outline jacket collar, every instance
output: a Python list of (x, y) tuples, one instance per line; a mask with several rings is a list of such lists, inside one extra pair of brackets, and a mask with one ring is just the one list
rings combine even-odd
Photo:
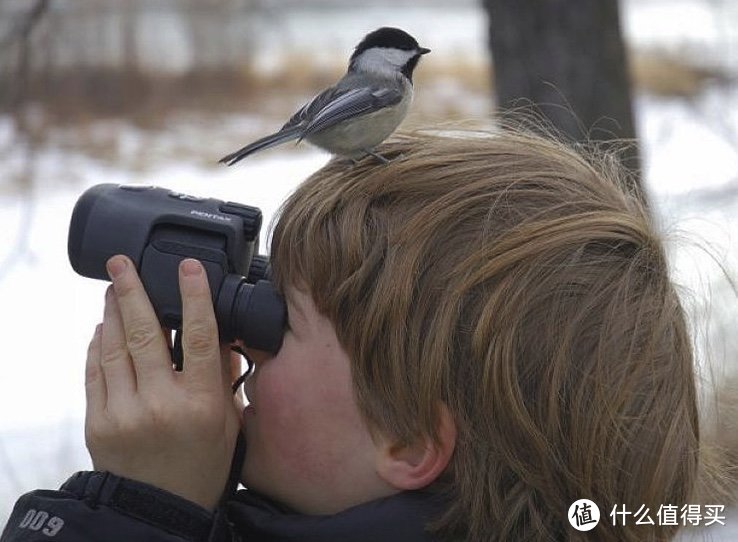
[(235, 526), (237, 532), (250, 542), (281, 542), (285, 541), (322, 542), (333, 540), (350, 540), (354, 542), (398, 541), (409, 542), (437, 542), (437, 538), (427, 531), (426, 525), (437, 517), (444, 509), (443, 499), (434, 494), (420, 491), (406, 492), (353, 507), (332, 516), (309, 516), (291, 512), (251, 491), (241, 490), (229, 504), (228, 516)]

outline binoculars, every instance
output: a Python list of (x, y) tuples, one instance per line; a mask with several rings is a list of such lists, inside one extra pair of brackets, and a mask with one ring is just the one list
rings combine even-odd
[(201, 198), (152, 186), (100, 184), (87, 189), (79, 198), (72, 213), (68, 241), (68, 254), (73, 269), (81, 276), (109, 281), (105, 262), (115, 254), (125, 254), (134, 263), (162, 327), (177, 331), (182, 328), (182, 307), (178, 284), (178, 265), (184, 258), (195, 258), (201, 262), (207, 273), (221, 344), (241, 340), (244, 346), (276, 353), (281, 345), (286, 319), (286, 307), (283, 299), (270, 282), (268, 258), (257, 254), (262, 215), (258, 208), (211, 198)]

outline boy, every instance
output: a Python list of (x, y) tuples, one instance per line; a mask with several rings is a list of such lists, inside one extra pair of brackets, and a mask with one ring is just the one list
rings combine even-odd
[[(271, 250), (275, 284), (287, 299), (289, 324), (279, 353), (247, 352), (256, 368), (245, 387), (251, 405), (240, 413), (230, 395), (231, 364), (227, 349), (219, 345), (203, 267), (189, 259), (179, 267), (184, 316), (184, 372), (173, 373), (165, 340), (131, 263), (116, 256), (107, 265), (112, 279), (103, 321), (90, 344), (87, 368), (87, 442), (96, 472), (75, 475), (59, 492), (37, 491), (20, 498), (1, 541), (44, 540), (53, 532), (57, 540), (363, 541), (522, 540), (669, 540), (677, 527), (612, 523), (607, 515), (615, 504), (633, 510), (688, 503), (697, 477), (699, 442), (692, 355), (684, 314), (670, 280), (663, 246), (638, 198), (622, 188), (617, 172), (596, 167), (562, 145), (533, 136), (503, 132), (494, 135), (458, 132), (398, 137), (381, 149), (393, 161), (385, 166), (366, 160), (353, 167), (337, 159), (302, 184), (284, 205), (274, 231)], [(591, 534), (575, 529), (567, 515), (568, 506), (583, 497), (600, 505), (603, 518)], [(240, 479), (248, 489), (224, 496), (240, 425), (247, 445)]]

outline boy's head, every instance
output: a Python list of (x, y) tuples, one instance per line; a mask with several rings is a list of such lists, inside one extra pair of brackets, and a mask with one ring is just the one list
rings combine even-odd
[[(597, 167), (558, 143), (519, 133), (477, 134), (456, 131), (448, 135), (418, 134), (397, 138), (381, 149), (393, 161), (385, 167), (367, 159), (355, 167), (334, 160), (301, 185), (284, 205), (272, 238), (272, 260), (276, 283), (283, 292), (305, 292), (317, 313), (329, 322), (350, 367), (350, 386), (361, 420), (374, 441), (393, 442), (397, 450), (431, 442), (453, 454), (428, 487), (448, 497), (448, 510), (435, 527), (471, 539), (577, 539), (565, 516), (570, 503), (580, 498), (590, 498), (606, 510), (622, 504), (635, 511), (644, 504), (655, 514), (660, 504), (682, 504), (688, 501), (697, 465), (698, 431), (691, 349), (681, 306), (670, 281), (663, 246), (643, 205), (624, 189), (614, 168)], [(630, 531), (603, 521), (598, 529), (600, 540), (666, 539), (674, 532), (666, 527)]]

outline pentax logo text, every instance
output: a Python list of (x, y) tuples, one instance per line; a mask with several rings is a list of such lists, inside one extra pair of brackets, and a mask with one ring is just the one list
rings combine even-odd
[(206, 212), (197, 210), (190, 210), (190, 214), (196, 216), (213, 220), (225, 222), (229, 222), (232, 220), (231, 217), (219, 214)]

